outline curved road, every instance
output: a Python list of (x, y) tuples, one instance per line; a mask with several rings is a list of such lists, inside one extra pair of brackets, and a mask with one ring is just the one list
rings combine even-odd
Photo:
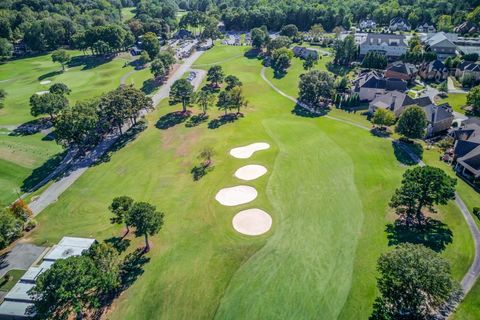
[[(461, 287), (465, 296), (466, 296), (480, 276), (480, 231), (472, 216), (458, 193), (455, 193), (455, 203), (462, 213), (463, 216), (467, 223), (473, 238), (475, 247), (475, 255), (474, 260), (461, 282)], [(266, 66), (261, 69), (261, 77), (271, 88), (281, 95), (314, 113), (315, 111), (304, 105), (296, 99), (277, 88), (265, 75)], [(368, 127), (328, 115), (324, 117), (352, 125), (365, 130), (371, 130)], [(421, 166), (425, 165), (423, 161), (410, 151), (410, 150), (399, 145), (406, 152), (407, 152), (412, 159)], [(389, 139), (393, 141), (390, 137)]]

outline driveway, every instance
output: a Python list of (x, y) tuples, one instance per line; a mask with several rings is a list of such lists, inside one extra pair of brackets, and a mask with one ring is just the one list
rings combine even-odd
[(448, 77), (447, 83), (448, 85), (448, 92), (451, 93), (461, 93), (466, 94), (467, 92), (462, 89), (455, 87), (452, 77)]
[(41, 247), (30, 244), (18, 243), (10, 250), (1, 255), (0, 256), (0, 277), (2, 277), (10, 270), (14, 269), (23, 270), (27, 270), (42, 254), (47, 248), (45, 247)]

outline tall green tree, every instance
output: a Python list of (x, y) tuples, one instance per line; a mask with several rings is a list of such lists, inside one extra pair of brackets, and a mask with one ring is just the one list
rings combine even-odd
[[(3, 38), (0, 37), (0, 58), (7, 58), (11, 57), (13, 48), (12, 45), (7, 39)], [(1, 24), (1, 20), (0, 22)]]
[(334, 44), (334, 63), (341, 65), (348, 66), (357, 58), (358, 52), (358, 47), (356, 44), (353, 36), (349, 35), (343, 40), (336, 40)]
[(377, 109), (374, 113), (372, 118), (371, 120), (373, 124), (383, 127), (386, 126), (391, 126), (396, 123), (396, 119), (395, 115), (392, 111), (385, 109)]
[(410, 139), (418, 139), (424, 137), (427, 126), (427, 120), (425, 112), (418, 106), (411, 106), (406, 109), (402, 114), (399, 119), (396, 128), (396, 132)]
[(150, 68), (151, 73), (153, 74), (156, 79), (162, 79), (168, 74), (168, 70), (167, 68), (161, 60), (157, 58), (151, 63)]
[(253, 28), (251, 31), (252, 46), (256, 49), (260, 50), (266, 46), (268, 42), (268, 34), (267, 34), (260, 28)]
[(243, 95), (241, 87), (235, 87), (230, 90), (221, 92), (218, 97), (217, 106), (220, 110), (224, 110), (226, 115), (228, 110), (236, 109), (238, 114), (240, 113), (240, 109), (248, 105), (247, 101)]
[(219, 88), (219, 83), (220, 83), (224, 80), (225, 74), (222, 67), (218, 65), (213, 65), (215, 66), (210, 67), (207, 73), (207, 81), (209, 81), (213, 87)]
[(207, 90), (199, 90), (194, 96), (194, 102), (201, 108), (203, 116), (204, 115), (206, 114), (208, 109), (215, 104), (216, 99), (215, 95), (211, 92)]
[(70, 88), (66, 85), (62, 83), (55, 83), (49, 88), (49, 92), (55, 94), (65, 95), (69, 95), (71, 92)]
[(187, 107), (191, 102), (194, 92), (194, 88), (192, 84), (188, 80), (184, 79), (179, 79), (174, 82), (170, 89), (169, 100), (169, 104), (172, 105), (179, 103), (183, 104), (182, 105), (182, 110), (184, 113), (187, 111)]
[(456, 179), (450, 177), (442, 170), (438, 168), (426, 166), (409, 169), (404, 173), (401, 186), (395, 192), (389, 204), (406, 224), (410, 226), (416, 225), (421, 226), (425, 220), (423, 209), (427, 208), (430, 212), (435, 212), (434, 205), (444, 205), (455, 198), (455, 193)]
[(243, 85), (239, 78), (233, 75), (229, 75), (224, 78), (227, 85), (225, 88), (227, 91), (232, 89), (235, 87), (240, 87)]
[(71, 61), (71, 57), (69, 53), (67, 51), (63, 49), (61, 49), (54, 51), (51, 56), (52, 62), (56, 62), (60, 63), (62, 67), (62, 71), (65, 71), (65, 65), (69, 63)]
[(297, 36), (299, 31), (297, 26), (293, 24), (290, 24), (283, 26), (280, 31), (280, 34), (287, 37), (292, 38)]
[(480, 116), (480, 86), (475, 86), (477, 87), (472, 88), (467, 95), (467, 104), (472, 107), (471, 108), (471, 113), (475, 116)]
[(447, 260), (432, 250), (421, 245), (403, 244), (392, 251), (382, 254), (377, 263), (377, 268), (380, 275), (377, 280), (377, 287), (380, 293), (374, 304), (374, 310), (370, 320), (386, 320), (431, 319), (439, 312), (441, 307), (458, 291), (458, 286), (452, 278), (450, 265)]
[(271, 63), (274, 70), (279, 73), (285, 72), (285, 70), (289, 68), (291, 64), (291, 59), (293, 58), (293, 54), (292, 51), (286, 48), (281, 48), (273, 51), (272, 56), (272, 61)]
[(161, 61), (166, 69), (169, 70), (176, 61), (176, 59), (174, 55), (171, 52), (167, 51), (162, 51), (158, 54), (157, 59), (159, 59)]
[(334, 92), (334, 79), (328, 72), (316, 70), (314, 70), (305, 74), (300, 77), (299, 90), (299, 101), (315, 109), (326, 107), (333, 96)]
[(126, 234), (128, 234), (130, 230), (129, 227), (131, 226), (127, 222), (127, 218), (130, 211), (134, 203), (133, 199), (127, 196), (122, 196), (118, 197), (115, 197), (112, 201), (111, 205), (109, 207), (110, 212), (114, 215), (110, 220), (112, 224), (125, 224), (126, 230)]
[(158, 233), (162, 227), (164, 223), (164, 213), (157, 211), (155, 206), (145, 202), (135, 202), (129, 212), (127, 218), (127, 223), (135, 228), (135, 234), (137, 237), (144, 236), (146, 245), (145, 250), (149, 251), (150, 248), (148, 240), (148, 236), (152, 236)]
[(155, 59), (159, 53), (160, 51), (160, 43), (158, 39), (156, 34), (152, 32), (146, 32), (148, 33), (144, 34), (141, 40), (143, 49), (146, 51), (151, 59)]
[(308, 55), (304, 61), (303, 64), (303, 68), (308, 71), (312, 69), (318, 62), (318, 57), (316, 57), (312, 55)]
[(0, 209), (0, 248), (4, 248), (16, 239), (22, 235), (23, 226), (23, 222), (19, 219), (14, 216), (10, 210), (4, 209)]
[(30, 97), (31, 115), (35, 117), (46, 114), (49, 115), (52, 121), (57, 113), (58, 114), (62, 110), (68, 107), (68, 101), (64, 96), (60, 94), (56, 94), (48, 92), (44, 94), (35, 94)]

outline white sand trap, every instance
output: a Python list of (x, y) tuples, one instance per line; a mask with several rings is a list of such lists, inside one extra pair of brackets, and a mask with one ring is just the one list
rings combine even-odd
[(264, 175), (267, 171), (267, 170), (264, 166), (260, 165), (247, 165), (240, 168), (236, 171), (234, 175), (238, 178), (247, 181), (254, 180)]
[(267, 143), (262, 143), (264, 142), (260, 143), (254, 143), (246, 146), (240, 147), (235, 148), (230, 151), (230, 153), (233, 157), (243, 159), (250, 158), (254, 152), (267, 149), (271, 146)]
[(216, 194), (215, 199), (221, 204), (225, 206), (234, 206), (247, 203), (253, 201), (257, 196), (257, 192), (255, 188), (248, 186), (244, 186), (240, 185), (240, 186), (231, 187), (222, 189)]
[(51, 83), (51, 80), (44, 80), (39, 83), (42, 85), (46, 85)]
[(232, 224), (235, 230), (243, 234), (253, 236), (260, 235), (270, 230), (272, 223), (272, 219), (270, 215), (264, 211), (256, 208), (242, 211), (236, 214), (232, 220)]
[(35, 93), (38, 95), (43, 95), (49, 92), (47, 89), (46, 91), (41, 91)]

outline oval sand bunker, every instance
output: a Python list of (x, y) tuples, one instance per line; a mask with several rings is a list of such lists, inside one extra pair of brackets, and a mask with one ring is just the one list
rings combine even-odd
[(267, 170), (264, 166), (258, 165), (247, 165), (240, 168), (235, 172), (235, 176), (240, 179), (248, 181), (257, 179), (258, 178), (264, 175), (267, 171)]
[(235, 230), (243, 234), (253, 236), (260, 235), (270, 230), (272, 223), (272, 219), (270, 215), (264, 211), (256, 208), (242, 211), (236, 214), (232, 220), (232, 224)]
[(246, 146), (240, 147), (235, 148), (230, 151), (230, 153), (233, 157), (243, 159), (250, 158), (254, 152), (267, 149), (271, 146), (267, 143), (260, 142), (262, 143), (254, 143)]
[(247, 203), (253, 201), (257, 196), (257, 192), (255, 188), (248, 186), (237, 186), (233, 187), (227, 188), (222, 189), (216, 194), (215, 199), (221, 204), (225, 206), (234, 206)]

